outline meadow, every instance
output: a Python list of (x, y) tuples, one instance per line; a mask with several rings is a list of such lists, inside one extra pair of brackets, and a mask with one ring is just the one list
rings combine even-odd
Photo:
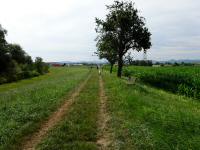
[(192, 66), (184, 67), (186, 66), (172, 67), (145, 67), (129, 66), (131, 67), (126, 67), (123, 72), (127, 72), (133, 76), (137, 77), (137, 78), (143, 82), (153, 86), (156, 87), (163, 89), (189, 97), (194, 97), (192, 98), (200, 99), (200, 67), (196, 66)]
[(75, 103), (72, 106), (68, 114), (58, 126), (54, 128), (44, 140), (37, 148), (37, 149), (44, 150), (66, 149), (81, 150), (94, 150), (98, 149), (96, 143), (98, 129), (97, 124), (98, 119), (99, 99), (99, 81), (98, 83), (99, 78), (97, 72), (95, 71), (96, 72), (92, 72), (92, 75), (89, 80), (85, 87), (81, 92)]
[(198, 101), (192, 99), (167, 92), (160, 89), (154, 88), (145, 84), (136, 82), (136, 84), (127, 84), (127, 81), (118, 78), (114, 75), (109, 75), (107, 72), (104, 76), (105, 88), (108, 99), (108, 108), (110, 115), (111, 113), (110, 127), (115, 136), (114, 143), (115, 147), (112, 149), (133, 150), (131, 149), (146, 150), (151, 150), (163, 149), (170, 150), (174, 149), (186, 150), (191, 149), (196, 150), (200, 148), (200, 105)]
[(87, 68), (75, 68), (51, 68), (49, 73), (45, 75), (30, 79), (18, 81), (18, 82), (0, 85), (0, 149), (17, 149), (23, 137), (32, 133), (39, 127), (41, 122), (43, 121), (59, 107), (69, 94), (70, 92), (74, 90), (79, 83), (87, 76), (89, 72)]
[[(103, 142), (110, 144), (106, 149), (115, 150), (130, 150), (134, 149), (139, 150), (163, 149), (170, 150), (177, 149), (186, 150), (191, 149), (197, 150), (200, 146), (200, 104), (196, 99), (173, 93), (150, 85), (143, 82), (136, 81), (136, 84), (129, 84), (125, 78), (117, 78), (115, 74), (111, 74), (104, 69), (102, 76), (104, 86), (101, 87), (99, 83), (101, 81), (96, 68), (90, 69), (83, 67), (61, 67), (59, 68), (50, 68), (50, 73), (45, 75), (30, 79), (8, 84), (0, 85), (0, 149), (5, 150), (15, 150), (22, 149), (24, 137), (31, 136), (37, 131), (43, 122), (52, 116), (53, 112), (57, 111), (65, 101), (68, 101), (70, 96), (85, 79), (88, 78), (79, 94), (74, 99), (67, 112), (57, 124), (47, 131), (47, 133), (35, 148), (39, 150), (52, 150), (56, 149), (65, 150), (71, 149), (78, 150), (91, 150), (100, 149), (98, 142), (98, 136), (106, 131), (110, 137)], [(106, 107), (105, 112), (109, 114), (109, 118), (105, 125), (107, 130), (100, 130), (98, 122), (102, 119), (100, 113), (101, 99), (100, 92), (102, 88), (105, 90), (106, 102)], [(151, 69), (173, 69), (171, 68), (157, 68), (129, 67), (135, 71), (139, 72), (133, 74), (139, 78), (139, 74), (144, 70), (151, 72)], [(198, 68), (190, 70), (194, 73), (198, 74)], [(173, 68), (176, 69), (184, 70), (184, 68)]]

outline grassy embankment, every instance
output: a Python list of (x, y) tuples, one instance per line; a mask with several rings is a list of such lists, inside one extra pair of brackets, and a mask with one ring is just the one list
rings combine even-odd
[(98, 113), (99, 107), (98, 109), (99, 99), (99, 85), (97, 71), (93, 72), (91, 77), (83, 90), (81, 91), (79, 96), (75, 99), (75, 103), (74, 103), (66, 116), (63, 120), (57, 127), (50, 131), (49, 135), (45, 138), (43, 142), (36, 148), (38, 149), (53, 150), (57, 149), (64, 150), (70, 149), (69, 150), (73, 149), (74, 150), (93, 150), (97, 149), (96, 141), (97, 137), (97, 127)]
[(23, 136), (30, 134), (35, 131), (42, 121), (44, 121), (52, 112), (56, 110), (69, 94), (80, 82), (84, 80), (88, 73), (88, 69), (84, 68), (51, 68), (50, 73), (46, 74), (46, 75), (30, 79), (24, 80), (14, 83), (0, 85), (0, 149), (15, 149), (17, 145), (21, 140)]
[(173, 94), (138, 83), (135, 85), (128, 85), (122, 80), (117, 78), (116, 75), (112, 75), (106, 74), (104, 77), (106, 93), (108, 97), (109, 110), (111, 115), (111, 120), (110, 124), (115, 136), (115, 141), (116, 149), (124, 149), (128, 150), (137, 149), (141, 150), (142, 149), (192, 149), (196, 150), (200, 148), (200, 105), (198, 101)]

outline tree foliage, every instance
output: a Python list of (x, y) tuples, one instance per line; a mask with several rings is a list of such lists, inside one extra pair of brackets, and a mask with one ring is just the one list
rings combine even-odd
[(41, 73), (39, 74), (44, 74), (48, 72), (48, 65), (45, 63), (44, 63), (42, 58), (40, 57), (36, 57), (35, 61), (35, 65), (37, 72)]
[(8, 52), (7, 45), (7, 43), (5, 39), (5, 34), (6, 36), (7, 31), (1, 27), (1, 24), (0, 27), (0, 72), (5, 72), (7, 67), (11, 64), (7, 63), (10, 62), (10, 56)]
[(100, 38), (106, 36), (107, 34), (112, 36), (112, 38), (116, 47), (115, 51), (117, 52), (118, 58), (118, 77), (121, 77), (122, 73), (123, 61), (123, 57), (130, 49), (140, 51), (145, 50), (145, 51), (150, 48), (151, 44), (150, 40), (151, 34), (148, 30), (148, 29), (145, 25), (145, 20), (144, 18), (139, 16), (139, 12), (138, 11), (135, 7), (133, 2), (115, 1), (114, 4), (107, 6), (107, 8), (109, 12), (106, 16), (106, 20), (103, 20), (96, 18), (96, 25), (97, 23), (96, 31), (98, 34), (98, 38)]
[(48, 72), (48, 66), (41, 60), (40, 65), (40, 69), (38, 69), (38, 62), (36, 62), (34, 63), (31, 57), (24, 51), (20, 45), (16, 44), (11, 44), (6, 42), (5, 36), (7, 32), (6, 30), (1, 27), (1, 24), (0, 27), (0, 84), (3, 83), (10, 82), (26, 78), (31, 78), (29, 77), (37, 76), (44, 73)]
[(98, 39), (97, 37), (97, 39), (98, 43), (97, 41), (97, 53), (100, 59), (104, 59), (103, 58), (107, 59), (111, 66), (110, 71), (110, 73), (112, 73), (112, 69), (114, 64), (116, 63), (117, 59), (117, 51), (115, 50), (116, 48), (114, 43), (116, 43), (113, 40), (111, 35), (108, 34)]
[(8, 44), (8, 49), (10, 56), (11, 54), (12, 59), (16, 61), (18, 64), (22, 64), (26, 63), (26, 57), (28, 56), (25, 51), (24, 51), (20, 45), (16, 44)]

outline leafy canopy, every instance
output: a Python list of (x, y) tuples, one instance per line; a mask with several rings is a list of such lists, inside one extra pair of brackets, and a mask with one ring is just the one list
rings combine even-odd
[(117, 60), (117, 54), (116, 47), (114, 43), (116, 43), (113, 40), (111, 35), (108, 34), (104, 36), (100, 38), (99, 38), (96, 47), (97, 45), (97, 53), (100, 59), (104, 58), (108, 60), (111, 65), (113, 65)]
[(127, 52), (130, 49), (139, 51), (143, 50), (145, 51), (151, 47), (151, 43), (150, 40), (151, 34), (148, 30), (148, 29), (145, 25), (145, 20), (144, 18), (139, 16), (139, 12), (138, 11), (135, 7), (133, 2), (124, 1), (118, 2), (120, 1), (115, 1), (114, 4), (107, 6), (107, 8), (109, 12), (106, 16), (106, 20), (103, 20), (96, 18), (96, 25), (97, 23), (96, 32), (98, 33), (98, 37), (97, 38), (101, 39), (107, 35), (111, 35), (113, 41), (115, 46), (115, 51), (117, 51), (118, 57), (118, 76), (122, 77), (121, 76), (122, 69), (123, 65), (123, 57)]

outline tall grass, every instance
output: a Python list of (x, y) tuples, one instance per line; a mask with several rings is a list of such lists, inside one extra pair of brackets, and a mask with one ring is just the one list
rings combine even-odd
[(198, 99), (200, 98), (200, 67), (196, 67), (192, 66), (194, 67), (156, 67), (158, 68), (152, 67), (128, 67), (124, 70), (128, 69), (130, 73), (131, 74), (137, 77), (142, 81), (149, 84), (172, 92), (181, 94), (186, 96), (191, 97)]

